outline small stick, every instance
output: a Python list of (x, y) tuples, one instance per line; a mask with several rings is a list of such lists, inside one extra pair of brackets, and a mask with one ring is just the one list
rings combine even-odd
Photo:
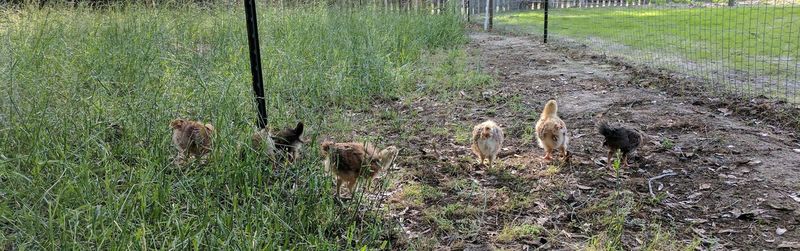
[(663, 178), (668, 176), (672, 176), (677, 175), (677, 173), (671, 172), (667, 173), (665, 173), (661, 175), (654, 177), (648, 179), (648, 185), (649, 191), (652, 197), (654, 198), (656, 197), (654, 193), (653, 192), (652, 185), (652, 181), (655, 180)]
[(433, 150), (435, 154), (437, 159), (441, 159), (442, 156), (441, 155), (438, 150), (436, 143), (435, 143), (432, 139), (430, 143)]

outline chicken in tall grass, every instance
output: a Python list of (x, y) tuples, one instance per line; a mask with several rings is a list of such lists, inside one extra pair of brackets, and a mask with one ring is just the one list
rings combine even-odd
[(173, 161), (174, 164), (179, 165), (183, 164), (187, 157), (198, 157), (204, 162), (211, 149), (212, 145), (211, 136), (214, 131), (214, 127), (210, 124), (206, 124), (198, 121), (194, 121), (183, 119), (176, 119), (171, 121), (169, 125), (173, 132), (172, 135), (172, 143), (177, 148), (178, 152)]
[(304, 124), (300, 121), (294, 128), (285, 128), (284, 130), (280, 131), (271, 137), (274, 142), (277, 152), (281, 154), (282, 158), (284, 155), (291, 163), (300, 157), (300, 150), (304, 142), (301, 138), (304, 131)]
[(342, 185), (345, 183), (352, 197), (358, 177), (366, 177), (371, 180), (375, 178), (380, 171), (386, 169), (391, 166), (398, 153), (398, 149), (394, 146), (390, 146), (380, 151), (371, 144), (367, 143), (348, 142), (346, 143), (335, 143), (331, 141), (326, 141), (321, 144), (322, 154), (324, 158), (323, 162), (324, 166), (334, 174), (336, 178), (336, 196), (339, 196)]

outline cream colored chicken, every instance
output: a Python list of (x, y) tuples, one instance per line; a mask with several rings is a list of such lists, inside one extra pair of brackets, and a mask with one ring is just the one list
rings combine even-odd
[(480, 164), (484, 164), (488, 160), (489, 166), (493, 166), (493, 163), (502, 147), (504, 136), (503, 130), (494, 121), (488, 120), (475, 126), (472, 132), (472, 144), (471, 148), (473, 152), (479, 158)]
[(546, 104), (544, 109), (535, 127), (536, 135), (539, 146), (544, 149), (545, 153), (544, 160), (552, 160), (552, 151), (557, 149), (560, 151), (562, 158), (566, 158), (569, 154), (567, 149), (569, 140), (567, 128), (564, 122), (558, 115), (558, 108), (555, 100), (549, 100)]

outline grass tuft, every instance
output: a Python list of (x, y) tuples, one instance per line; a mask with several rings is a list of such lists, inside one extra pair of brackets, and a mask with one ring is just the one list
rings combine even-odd
[(532, 239), (532, 237), (538, 236), (542, 231), (542, 227), (528, 224), (522, 224), (520, 225), (508, 225), (504, 226), (497, 236), (497, 240), (501, 242), (507, 242), (514, 241), (522, 239)]

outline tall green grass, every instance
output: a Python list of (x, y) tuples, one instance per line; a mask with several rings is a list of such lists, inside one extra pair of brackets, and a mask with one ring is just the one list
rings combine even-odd
[[(16, 249), (178, 249), (222, 247), (236, 249), (297, 247), (319, 249), (368, 246), (376, 249), (392, 242), (392, 225), (379, 210), (359, 211), (354, 204), (337, 205), (331, 197), (331, 181), (319, 164), (315, 140), (325, 134), (346, 135), (354, 122), (344, 111), (370, 109), (372, 103), (393, 99), (416, 90), (422, 74), (440, 66), (421, 59), (431, 51), (457, 51), (466, 40), (462, 24), (455, 15), (400, 14), (369, 10), (336, 11), (321, 7), (276, 10), (260, 9), (259, 16), (263, 67), (270, 126), (277, 128), (305, 120), (311, 144), (305, 149), (303, 161), (281, 169), (262, 165), (255, 159), (239, 159), (237, 148), (251, 136), (256, 112), (253, 105), (244, 16), (240, 8), (147, 8), (132, 6), (101, 10), (60, 8), (0, 10), (0, 228), (0, 247)], [(167, 121), (177, 117), (196, 119), (215, 124), (214, 150), (208, 165), (176, 168), (168, 160), (173, 153)]]

